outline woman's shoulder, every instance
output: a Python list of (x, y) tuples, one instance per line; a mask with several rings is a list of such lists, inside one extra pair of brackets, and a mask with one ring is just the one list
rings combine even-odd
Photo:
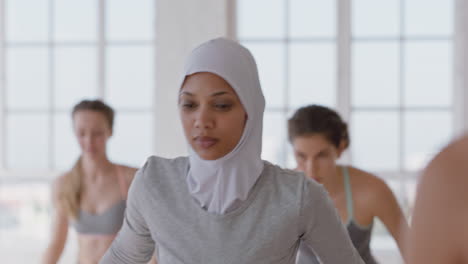
[(347, 168), (348, 168), (350, 179), (352, 186), (358, 188), (363, 187), (363, 189), (367, 189), (368, 190), (373, 189), (377, 189), (382, 188), (382, 187), (387, 185), (383, 179), (372, 173), (352, 166), (348, 166)]
[[(172, 177), (175, 174), (182, 174), (187, 171), (188, 165), (188, 157), (166, 158), (155, 156), (149, 156), (146, 161), (142, 167), (138, 169), (137, 174), (136, 172), (137, 177), (144, 181), (160, 181), (166, 178), (178, 178), (176, 177)], [(163, 177), (166, 175), (170, 175), (171, 177)]]
[[(427, 169), (432, 170), (436, 170), (441, 169), (447, 171), (456, 172), (449, 175), (459, 175), (460, 175), (459, 171), (461, 170), (468, 169), (468, 162), (466, 162), (466, 158), (468, 155), (468, 135), (467, 135), (454, 141), (446, 146), (428, 165)], [(464, 179), (467, 177), (461, 177)], [(457, 177), (453, 176), (451, 177)]]
[(350, 178), (350, 180), (353, 192), (353, 197), (358, 201), (360, 200), (366, 203), (372, 202), (381, 203), (381, 202), (385, 203), (388, 199), (392, 199), (394, 195), (393, 194), (390, 188), (385, 181), (381, 178), (374, 174), (355, 167), (350, 166), (348, 167)]
[(268, 161), (264, 161), (264, 173), (267, 174), (269, 179), (273, 179), (277, 181), (280, 181), (284, 183), (296, 183), (301, 182), (305, 179), (305, 175), (301, 172), (281, 167)]
[(265, 169), (271, 182), (267, 183), (272, 187), (283, 190), (285, 192), (291, 194), (291, 196), (295, 196), (296, 198), (301, 199), (305, 196), (324, 196), (324, 190), (323, 186), (310, 179), (302, 172), (280, 167), (269, 162), (265, 161)]
[(124, 176), (125, 180), (130, 183), (133, 179), (138, 169), (138, 168), (126, 165), (120, 164), (115, 164), (115, 167), (116, 165), (118, 171), (117, 173), (123, 176)]
[(437, 188), (439, 190), (439, 194), (446, 190), (446, 195), (453, 195), (457, 192), (464, 195), (467, 197), (465, 190), (468, 185), (468, 177), (465, 176), (468, 172), (468, 163), (466, 158), (468, 155), (468, 135), (452, 142), (447, 146), (437, 155), (434, 158), (423, 171), (419, 185), (424, 187), (427, 185), (432, 186), (427, 189), (433, 189)]
[(156, 156), (149, 156), (147, 160), (144, 166), (144, 167), (149, 168), (156, 168), (161, 169), (168, 168), (181, 168), (185, 169), (185, 166), (187, 166), (189, 161), (187, 157), (183, 156), (174, 158), (167, 158)]
[(71, 178), (73, 172), (71, 170), (62, 173), (57, 176), (52, 182), (50, 186), (52, 195), (52, 198), (54, 203), (61, 199), (62, 194), (63, 194), (67, 191), (68, 191), (70, 183), (70, 176)]
[(116, 164), (116, 166), (117, 166), (119, 170), (121, 170), (125, 173), (135, 173), (138, 169), (138, 168), (126, 165), (120, 164)]
[(65, 188), (68, 183), (68, 179), (71, 177), (73, 172), (70, 170), (71, 171), (67, 171), (63, 172), (56, 177), (52, 182), (52, 184), (51, 186), (53, 191), (59, 191)]

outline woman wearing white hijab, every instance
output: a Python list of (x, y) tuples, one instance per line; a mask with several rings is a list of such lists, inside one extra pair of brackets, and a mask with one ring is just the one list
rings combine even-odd
[(180, 115), (186, 138), (189, 144), (189, 156), (170, 160), (151, 156), (137, 174), (130, 190), (125, 221), (123, 227), (101, 263), (146, 263), (155, 249), (159, 264), (205, 263), (293, 264), (300, 240), (313, 247), (323, 263), (362, 263), (349, 238), (327, 194), (321, 186), (307, 179), (301, 174), (283, 169), (261, 160), (262, 123), (265, 102), (260, 86), (255, 62), (249, 51), (234, 41), (220, 38), (206, 42), (192, 52), (187, 62), (179, 96)]

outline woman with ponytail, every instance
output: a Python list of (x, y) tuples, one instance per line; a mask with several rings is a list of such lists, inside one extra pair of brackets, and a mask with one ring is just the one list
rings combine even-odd
[(72, 169), (56, 179), (52, 187), (54, 211), (51, 240), (42, 259), (43, 264), (57, 263), (63, 251), (67, 237), (69, 224), (73, 226), (77, 232), (79, 249), (78, 256), (78, 263), (97, 263), (109, 246), (122, 225), (126, 203), (127, 191), (137, 169), (111, 162), (108, 158), (106, 151), (107, 141), (112, 135), (113, 130), (114, 110), (100, 100), (84, 100), (77, 104), (72, 110), (73, 128), (82, 153)]

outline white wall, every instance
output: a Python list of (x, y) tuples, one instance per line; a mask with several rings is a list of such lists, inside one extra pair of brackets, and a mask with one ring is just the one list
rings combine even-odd
[(173, 157), (186, 154), (186, 145), (178, 116), (177, 101), (178, 87), (185, 58), (194, 47), (205, 41), (218, 36), (226, 36), (228, 32), (228, 23), (226, 19), (228, 0), (158, 0), (157, 5), (156, 23), (157, 31), (156, 70), (155, 115), (155, 126), (156, 136), (155, 143), (156, 155), (167, 157)]

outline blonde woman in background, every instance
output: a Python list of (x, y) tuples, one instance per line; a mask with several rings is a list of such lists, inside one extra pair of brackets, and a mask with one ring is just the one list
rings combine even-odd
[(107, 141), (112, 136), (113, 130), (114, 112), (112, 108), (99, 100), (83, 100), (73, 108), (72, 115), (74, 132), (81, 150), (81, 154), (78, 160), (71, 170), (57, 178), (53, 184), (52, 195), (54, 210), (51, 240), (43, 256), (42, 263), (47, 264), (57, 263), (64, 249), (70, 224), (74, 227), (78, 235), (79, 250), (78, 255), (78, 263), (97, 263), (110, 245), (122, 225), (126, 204), (127, 192), (136, 170), (135, 168), (113, 163), (108, 158), (106, 151)]

